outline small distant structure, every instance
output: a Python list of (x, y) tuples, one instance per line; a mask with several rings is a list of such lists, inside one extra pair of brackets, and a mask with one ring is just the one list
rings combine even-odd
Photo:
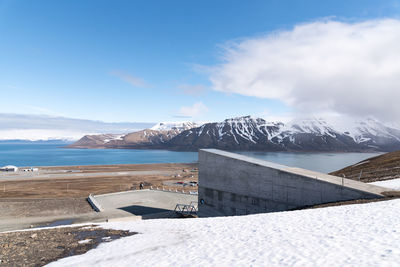
[(8, 165), (3, 167), (2, 168), (1, 166), (0, 171), (5, 172), (16, 172), (18, 171), (18, 167), (12, 165)]
[(198, 209), (198, 205), (196, 202), (192, 202), (188, 205), (184, 204), (177, 204), (174, 210), (175, 212), (175, 213), (179, 214), (184, 217), (189, 216), (197, 215)]
[(27, 172), (36, 172), (40, 169), (31, 167), (30, 168), (24, 169), (22, 169), (22, 171)]

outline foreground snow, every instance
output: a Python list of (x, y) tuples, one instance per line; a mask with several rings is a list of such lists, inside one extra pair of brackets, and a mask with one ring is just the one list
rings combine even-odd
[(400, 190), (400, 179), (391, 179), (393, 180), (380, 181), (369, 183), (371, 184), (388, 188), (395, 190)]
[(83, 255), (66, 258), (49, 265), (51, 266), (187, 266), (191, 265), (200, 266), (269, 266), (273, 265), (318, 266), (341, 266), (345, 265), (362, 266), (394, 266), (400, 263), (400, 218), (398, 214), (400, 207), (400, 199), (382, 202), (307, 210), (254, 215), (248, 216), (199, 219), (184, 219), (150, 220), (104, 224), (101, 226), (136, 231), (140, 234), (103, 244)]

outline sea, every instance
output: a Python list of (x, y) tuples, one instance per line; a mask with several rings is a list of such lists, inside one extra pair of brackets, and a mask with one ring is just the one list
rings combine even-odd
[[(198, 158), (198, 152), (182, 152), (163, 150), (145, 150), (123, 149), (74, 149), (64, 148), (69, 143), (61, 142), (22, 142), (0, 142), (0, 166), (13, 165), (22, 167), (49, 166), (86, 165), (122, 164), (167, 163), (190, 163), (197, 162)], [(382, 153), (311, 153), (289, 152), (255, 152), (239, 151), (240, 154), (273, 162), (289, 166), (303, 168), (326, 173), (331, 172), (381, 154)]]

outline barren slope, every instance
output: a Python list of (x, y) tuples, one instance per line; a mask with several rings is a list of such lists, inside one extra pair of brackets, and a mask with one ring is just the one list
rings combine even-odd
[(400, 178), (400, 150), (393, 152), (387, 153), (376, 157), (370, 158), (358, 163), (353, 165), (331, 173), (333, 175), (345, 177), (351, 179), (358, 180), (361, 173), (361, 181), (366, 182), (370, 182), (386, 180)]

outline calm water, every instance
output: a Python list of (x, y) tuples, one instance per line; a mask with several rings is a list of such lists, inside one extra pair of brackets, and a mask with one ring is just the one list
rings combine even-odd
[[(197, 152), (178, 152), (162, 150), (138, 150), (116, 149), (66, 149), (61, 147), (66, 144), (6, 143), (0, 143), (0, 166), (8, 165), (25, 166), (49, 166), (72, 165), (90, 165), (113, 164), (157, 163), (189, 163), (197, 161), (198, 157)], [(330, 172), (358, 162), (370, 157), (378, 155), (378, 153), (300, 153), (278, 152), (237, 152), (245, 155), (262, 159), (290, 166), (294, 166), (324, 172)]]
[(383, 153), (302, 153), (298, 152), (294, 153), (286, 152), (236, 152), (244, 155), (261, 159), (285, 165), (294, 167), (298, 167), (311, 170), (318, 171), (326, 173), (332, 172), (364, 160), (368, 158), (376, 156)]

